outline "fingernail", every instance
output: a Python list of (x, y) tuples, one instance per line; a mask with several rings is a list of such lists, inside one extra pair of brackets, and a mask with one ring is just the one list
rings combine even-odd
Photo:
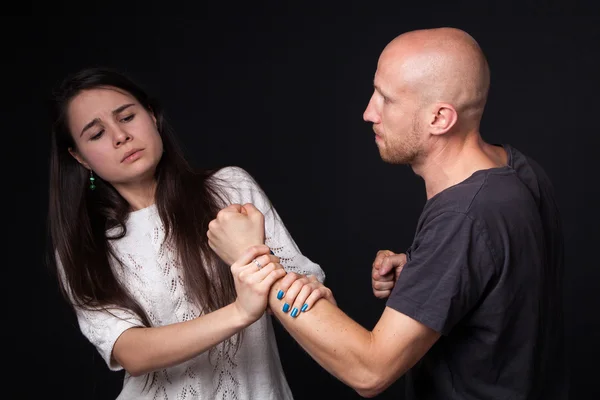
[(296, 318), (299, 312), (297, 308), (294, 308), (291, 313), (291, 317), (295, 318), (295, 316)]
[(301, 309), (301, 312), (305, 312), (308, 308), (308, 304), (304, 304)]
[(285, 293), (281, 290), (279, 290), (277, 294), (277, 299), (281, 300), (283, 298), (284, 294)]
[(284, 304), (282, 309), (284, 313), (287, 313), (290, 307), (291, 306), (287, 303)]

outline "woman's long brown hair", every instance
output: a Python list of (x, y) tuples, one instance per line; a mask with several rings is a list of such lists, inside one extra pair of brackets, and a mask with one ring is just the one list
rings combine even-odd
[[(57, 257), (62, 265), (65, 280), (57, 278), (63, 295), (73, 306), (88, 309), (107, 309), (115, 307), (130, 310), (139, 316), (145, 326), (150, 327), (151, 322), (147, 314), (117, 279), (110, 262), (121, 262), (111, 249), (110, 242), (126, 235), (126, 222), (130, 207), (123, 197), (108, 183), (96, 176), (94, 191), (89, 190), (89, 172), (70, 155), (68, 149), (76, 147), (67, 125), (67, 110), (70, 101), (82, 91), (102, 87), (112, 87), (128, 92), (156, 117), (158, 130), (165, 150), (156, 170), (157, 185), (155, 203), (165, 229), (165, 240), (169, 240), (177, 250), (187, 293), (205, 314), (218, 309), (236, 300), (235, 285), (229, 269), (209, 247), (207, 237), (208, 225), (223, 204), (223, 195), (210, 171), (194, 171), (187, 162), (163, 114), (161, 107), (128, 77), (112, 69), (93, 68), (83, 70), (67, 78), (54, 93), (54, 122), (51, 134), (50, 169), (50, 187), (48, 217), (49, 233), (48, 262), (59, 275)], [(108, 237), (106, 231), (117, 227), (118, 236)], [(233, 338), (240, 339), (239, 334), (224, 343), (230, 346)], [(235, 340), (235, 348), (239, 347), (240, 340)]]

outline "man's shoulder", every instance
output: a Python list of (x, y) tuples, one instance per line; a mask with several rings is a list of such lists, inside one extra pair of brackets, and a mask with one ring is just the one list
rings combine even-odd
[(511, 199), (515, 201), (519, 199), (525, 199), (529, 196), (528, 192), (514, 170), (509, 167), (501, 167), (482, 170), (477, 171), (464, 181), (452, 186), (441, 192), (429, 201), (426, 210), (438, 214), (442, 212), (452, 212), (461, 213), (469, 215), (475, 210), (481, 207), (489, 208), (503, 205), (507, 199)]
[(516, 172), (519, 177), (534, 196), (538, 202), (544, 197), (554, 197), (554, 186), (547, 172), (537, 160), (529, 156), (512, 146), (508, 145), (503, 145), (509, 154), (509, 164)]

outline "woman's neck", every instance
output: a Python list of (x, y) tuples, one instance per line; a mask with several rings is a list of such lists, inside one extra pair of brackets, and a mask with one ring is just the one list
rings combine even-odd
[(155, 203), (155, 197), (157, 182), (153, 180), (149, 182), (142, 182), (114, 185), (116, 189), (121, 195), (130, 205), (132, 211), (136, 211), (150, 206)]

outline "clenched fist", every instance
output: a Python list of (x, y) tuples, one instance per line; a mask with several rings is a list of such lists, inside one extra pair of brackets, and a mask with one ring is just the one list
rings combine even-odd
[(407, 260), (406, 254), (402, 253), (396, 254), (389, 250), (380, 250), (377, 254), (372, 266), (372, 284), (374, 295), (378, 298), (388, 298)]
[(249, 247), (264, 244), (265, 239), (264, 226), (264, 215), (253, 205), (249, 203), (244, 205), (234, 204), (222, 209), (217, 215), (215, 219), (210, 222), (207, 234), (209, 241), (209, 245), (221, 259), (229, 265), (232, 265)]

